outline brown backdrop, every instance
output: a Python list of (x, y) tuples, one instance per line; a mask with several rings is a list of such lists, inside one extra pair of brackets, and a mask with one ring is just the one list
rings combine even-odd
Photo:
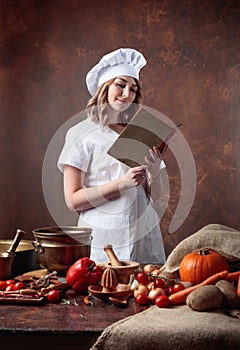
[[(197, 1), (193, 0), (172, 1), (168, 0), (156, 1), (136, 0), (108, 1), (52, 0), (46, 1), (0, 0), (0, 76), (1, 80), (0, 159), (1, 168), (0, 191), (0, 238), (12, 238), (17, 227), (24, 229), (31, 240), (33, 228), (55, 224), (45, 202), (42, 187), (42, 171), (44, 158), (51, 140), (64, 123), (83, 109), (89, 97), (85, 83), (85, 75), (103, 54), (120, 47), (133, 47), (143, 52), (149, 62), (142, 75), (145, 94), (144, 103), (161, 112), (176, 123), (183, 122), (182, 133), (191, 149), (195, 162), (197, 174), (196, 194), (189, 214), (183, 224), (174, 233), (169, 233), (168, 229), (181, 195), (181, 179), (175, 158), (170, 150), (166, 156), (171, 192), (167, 210), (161, 223), (167, 255), (178, 242), (208, 223), (220, 223), (240, 229), (239, 201), (240, 197), (239, 154), (240, 123), (239, 112), (240, 108), (239, 85), (240, 68), (239, 64), (240, 42), (240, 2), (236, 0)], [(54, 167), (49, 172), (50, 187), (56, 191), (61, 179), (53, 180)], [(59, 197), (50, 199), (61, 217), (62, 211)]]

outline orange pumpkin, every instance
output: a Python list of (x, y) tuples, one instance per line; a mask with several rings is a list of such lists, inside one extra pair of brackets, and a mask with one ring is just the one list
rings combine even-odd
[(214, 274), (225, 270), (229, 271), (229, 266), (226, 258), (214, 251), (209, 249), (205, 249), (201, 250), (195, 251), (186, 255), (182, 260), (180, 264), (179, 272), (180, 278), (183, 281), (192, 282), (190, 283), (196, 284), (200, 283), (206, 279)]

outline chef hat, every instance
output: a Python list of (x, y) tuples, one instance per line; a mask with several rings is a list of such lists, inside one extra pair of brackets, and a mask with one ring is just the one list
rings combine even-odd
[(142, 54), (136, 50), (128, 48), (120, 48), (103, 56), (99, 62), (87, 73), (86, 80), (87, 87), (91, 95), (94, 96), (99, 86), (111, 79), (121, 75), (130, 76), (139, 80), (139, 74), (142, 67), (146, 65), (146, 60)]

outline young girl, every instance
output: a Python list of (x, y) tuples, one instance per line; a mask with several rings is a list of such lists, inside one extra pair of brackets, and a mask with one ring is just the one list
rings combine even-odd
[[(122, 48), (105, 55), (90, 71), (86, 77), (87, 88), (92, 96), (87, 105), (86, 112), (86, 119), (69, 129), (66, 135), (65, 143), (58, 161), (58, 167), (63, 173), (63, 179), (65, 199), (69, 209), (79, 212), (78, 226), (92, 228), (91, 258), (97, 262), (108, 260), (103, 247), (107, 244), (111, 244), (116, 254), (120, 260), (130, 260), (137, 261), (142, 264), (153, 263), (164, 264), (166, 259), (159, 223), (160, 219), (154, 209), (154, 203), (159, 200), (161, 192), (161, 172), (165, 166), (160, 153), (156, 147), (150, 150), (149, 156), (145, 158), (145, 164), (131, 168), (106, 153), (135, 113), (142, 98), (141, 86), (139, 80), (139, 74), (141, 69), (146, 63), (144, 56), (138, 51), (128, 48)], [(154, 196), (150, 196), (153, 183), (155, 187)]]

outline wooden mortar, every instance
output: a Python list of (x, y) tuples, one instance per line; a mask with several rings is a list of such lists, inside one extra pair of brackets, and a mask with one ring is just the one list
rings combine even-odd
[(112, 245), (108, 244), (104, 246), (104, 250), (108, 256), (108, 257), (110, 261), (98, 264), (99, 265), (105, 270), (107, 268), (112, 268), (117, 272), (119, 280), (119, 283), (122, 283), (127, 284), (129, 281), (130, 275), (135, 274), (135, 271), (140, 268), (140, 264), (139, 263), (134, 261), (128, 260), (119, 261), (113, 250), (113, 249)]

